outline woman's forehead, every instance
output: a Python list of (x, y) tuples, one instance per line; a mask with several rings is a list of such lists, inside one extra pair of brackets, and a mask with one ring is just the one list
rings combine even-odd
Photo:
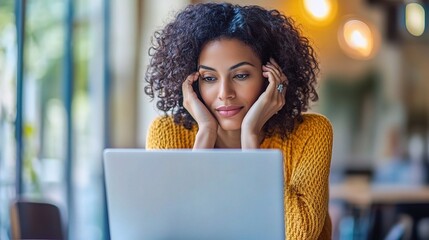
[(261, 62), (258, 56), (252, 48), (243, 42), (237, 39), (219, 39), (208, 42), (204, 45), (200, 53), (198, 60), (199, 64), (225, 65), (236, 64), (240, 62), (248, 62), (254, 65), (261, 65)]

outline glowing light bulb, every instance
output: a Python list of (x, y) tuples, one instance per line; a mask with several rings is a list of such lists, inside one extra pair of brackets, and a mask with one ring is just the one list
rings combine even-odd
[(326, 18), (329, 14), (331, 10), (331, 6), (332, 8), (330, 1), (326, 0), (304, 0), (304, 5), (308, 12), (314, 16), (315, 18), (322, 19)]
[(346, 54), (354, 58), (363, 59), (368, 59), (373, 55), (375, 46), (375, 36), (368, 25), (362, 21), (354, 19), (346, 21), (342, 27), (339, 32), (338, 36), (341, 48), (344, 50)]
[(349, 43), (351, 47), (359, 49), (364, 49), (368, 48), (368, 41), (365, 37), (361, 32), (357, 30), (353, 30), (350, 36)]
[(319, 24), (326, 24), (330, 22), (334, 17), (336, 12), (337, 4), (337, 0), (302, 0), (302, 5), (306, 14), (304, 15), (309, 18), (307, 19), (314, 23)]
[(424, 9), (420, 4), (416, 3), (410, 3), (406, 5), (405, 12), (405, 21), (406, 27), (409, 33), (415, 36), (421, 36), (423, 33), (425, 29), (425, 11)]

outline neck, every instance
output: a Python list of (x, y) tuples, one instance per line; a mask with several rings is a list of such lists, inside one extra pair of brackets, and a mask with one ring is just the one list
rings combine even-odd
[[(226, 131), (218, 127), (216, 143), (215, 144), (215, 148), (226, 148), (241, 149), (241, 130), (230, 131)], [(263, 142), (264, 138), (264, 134), (261, 134), (258, 140), (260, 145)]]
[(219, 127), (218, 129), (216, 142), (215, 144), (215, 148), (233, 148), (240, 149), (241, 147), (241, 130), (229, 131), (225, 131)]

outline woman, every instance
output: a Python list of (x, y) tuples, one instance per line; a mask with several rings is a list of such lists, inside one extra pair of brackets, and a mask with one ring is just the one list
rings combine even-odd
[(155, 120), (150, 127), (147, 138), (147, 148), (165, 149), (170, 148), (273, 148), (282, 150), (284, 158), (285, 183), (286, 189), (284, 199), (285, 207), (286, 233), (289, 239), (331, 239), (331, 224), (328, 212), (328, 183), (332, 144), (332, 129), (328, 119), (318, 114), (303, 114), (308, 108), (310, 102), (319, 99), (315, 89), (318, 65), (314, 52), (307, 38), (303, 37), (294, 25), (294, 21), (275, 10), (266, 10), (258, 6), (241, 6), (224, 3), (191, 4), (180, 12), (173, 21), (163, 29), (155, 33), (153, 45), (150, 51), (151, 61), (147, 72), (145, 93), (157, 101), (157, 108), (167, 114)]

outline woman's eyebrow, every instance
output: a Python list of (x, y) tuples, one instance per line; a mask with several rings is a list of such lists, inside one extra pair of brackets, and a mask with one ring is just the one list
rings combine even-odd
[(234, 65), (229, 68), (229, 70), (232, 70), (239, 67), (243, 65), (249, 65), (254, 67), (254, 65), (248, 62), (241, 62), (239, 63)]
[[(248, 62), (241, 62), (239, 63), (234, 65), (229, 68), (229, 70), (232, 70), (241, 66), (245, 65), (249, 65), (254, 67), (254, 65)], [(214, 69), (214, 68), (203, 65), (199, 65), (198, 68), (198, 70), (202, 68), (203, 69), (214, 71), (216, 71), (216, 69)]]
[(199, 65), (198, 68), (199, 71), (201, 68), (208, 70), (215, 71), (216, 73), (216, 69), (203, 65)]

